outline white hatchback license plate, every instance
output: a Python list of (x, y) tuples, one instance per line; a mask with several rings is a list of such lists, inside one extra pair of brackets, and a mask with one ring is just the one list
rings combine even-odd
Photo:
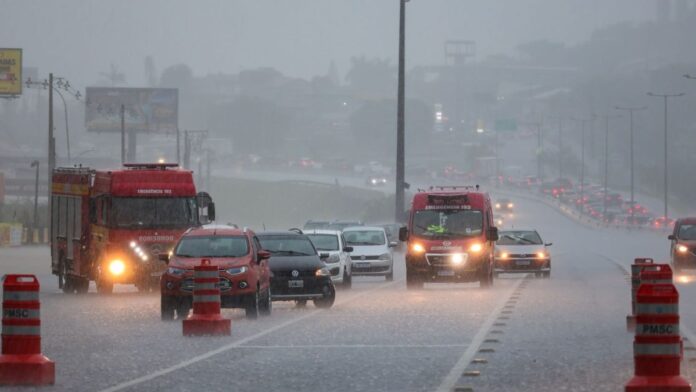
[(370, 268), (370, 263), (366, 263), (358, 262), (360, 263), (356, 263), (356, 268)]
[(516, 260), (516, 265), (521, 266), (529, 266), (531, 264), (531, 260), (518, 260), (517, 262)]
[(454, 276), (454, 274), (455, 274), (453, 270), (439, 270), (438, 272), (438, 276)]
[(288, 287), (291, 288), (302, 288), (303, 286), (303, 280), (289, 280), (288, 283)]

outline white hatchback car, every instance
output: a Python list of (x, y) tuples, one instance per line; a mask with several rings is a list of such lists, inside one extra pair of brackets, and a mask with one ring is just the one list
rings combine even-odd
[(389, 242), (384, 228), (380, 227), (361, 226), (347, 228), (342, 231), (347, 245), (353, 248), (351, 255), (353, 275), (358, 275), (385, 276), (388, 281), (393, 280), (393, 253), (392, 249), (397, 246), (397, 242)]
[(333, 230), (307, 230), (303, 232), (312, 242), (319, 253), (328, 253), (330, 257), (322, 259), (331, 273), (331, 279), (335, 285), (340, 285), (344, 288), (349, 289), (352, 285), (352, 266), (350, 260), (350, 253), (353, 251), (352, 247), (346, 245), (346, 242), (341, 231)]

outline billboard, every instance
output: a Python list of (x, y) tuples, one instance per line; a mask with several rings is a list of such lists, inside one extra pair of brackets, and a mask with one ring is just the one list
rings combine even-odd
[(22, 78), (22, 49), (12, 48), (0, 48), (0, 95), (20, 95), (22, 92), (22, 87), (23, 83)]
[(127, 88), (105, 87), (86, 87), (86, 98), (85, 123), (87, 131), (98, 132), (121, 132), (121, 105), (124, 105), (125, 113), (125, 131), (134, 131), (144, 133), (165, 133), (176, 132), (178, 127), (178, 89), (172, 88)]

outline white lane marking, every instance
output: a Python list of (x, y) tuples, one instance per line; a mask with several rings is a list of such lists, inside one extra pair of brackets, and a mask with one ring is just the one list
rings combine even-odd
[(503, 297), (482, 325), (474, 337), (471, 343), (456, 363), (449, 373), (443, 380), (437, 390), (439, 392), (450, 392), (461, 376), (463, 372), (468, 366), (486, 337), (493, 324), (505, 305), (510, 296), (514, 293), (527, 276), (525, 275), (522, 279), (518, 279)]
[[(206, 360), (214, 356), (232, 349), (281, 329), (309, 318), (326, 311), (319, 309), (293, 319), (289, 320), (245, 338), (233, 342), (202, 354), (167, 368), (156, 371), (126, 382), (121, 383), (105, 389), (99, 392), (113, 392), (122, 390), (160, 377), (202, 361)], [(368, 290), (364, 291), (338, 302), (336, 307), (348, 302), (403, 281), (395, 281), (384, 283)]]
[(425, 348), (455, 348), (468, 347), (469, 344), (400, 344), (337, 344), (333, 345), (271, 345), (246, 345), (238, 346), (239, 349), (249, 348), (258, 349), (337, 349), (357, 349), (384, 348), (422, 349)]

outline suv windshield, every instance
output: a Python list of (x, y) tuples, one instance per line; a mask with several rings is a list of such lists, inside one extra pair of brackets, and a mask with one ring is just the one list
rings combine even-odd
[(352, 230), (343, 233), (347, 244), (353, 246), (368, 246), (383, 245), (386, 243), (385, 239), (385, 235), (383, 231), (373, 230)]
[(281, 235), (277, 236), (259, 236), (259, 240), (263, 249), (269, 252), (273, 255), (290, 256), (309, 256), (317, 254), (312, 242), (305, 236), (297, 235)]
[(197, 224), (197, 212), (195, 198), (176, 197), (168, 198), (134, 198), (112, 197), (111, 216), (111, 223), (113, 227), (124, 228), (159, 228), (163, 227), (172, 228), (187, 228)]
[(536, 231), (502, 231), (499, 236), (499, 240), (497, 242), (498, 245), (541, 245), (542, 241), (540, 237)]
[(696, 224), (681, 224), (679, 228), (678, 237), (679, 239), (684, 240), (696, 240)]
[(414, 216), (413, 227), (413, 234), (423, 236), (476, 236), (481, 234), (483, 229), (483, 215), (481, 211), (475, 210), (461, 210), (425, 210), (417, 211)]
[(339, 250), (339, 244), (337, 236), (332, 234), (307, 234), (307, 235), (314, 245), (317, 250), (324, 251), (334, 251)]
[(246, 238), (242, 236), (183, 236), (177, 247), (175, 254), (179, 257), (241, 257), (247, 255), (249, 251), (248, 243)]

